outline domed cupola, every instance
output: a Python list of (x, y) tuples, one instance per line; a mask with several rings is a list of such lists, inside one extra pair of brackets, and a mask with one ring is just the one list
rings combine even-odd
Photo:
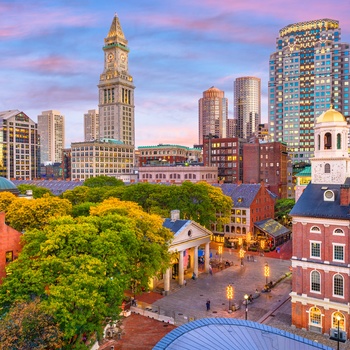
[(0, 177), (0, 192), (10, 192), (15, 195), (18, 196), (20, 192), (14, 184), (14, 183), (7, 179), (3, 177)]
[(334, 183), (344, 183), (345, 178), (349, 176), (348, 153), (348, 143), (349, 127), (343, 115), (339, 112), (333, 109), (332, 104), (330, 109), (322, 113), (316, 120), (314, 131), (314, 141), (315, 145), (314, 158), (311, 159), (312, 171), (312, 182), (315, 183), (327, 184)]

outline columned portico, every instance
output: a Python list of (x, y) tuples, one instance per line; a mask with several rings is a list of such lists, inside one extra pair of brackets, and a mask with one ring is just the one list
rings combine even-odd
[(198, 246), (195, 246), (194, 249), (194, 262), (193, 271), (196, 275), (197, 277), (198, 275)]
[(209, 273), (210, 256), (210, 242), (208, 242), (207, 244), (206, 242), (205, 249), (205, 272), (208, 273)]
[(179, 285), (181, 285), (182, 286), (184, 282), (184, 274), (183, 257), (183, 251), (179, 251), (179, 268), (178, 277)]

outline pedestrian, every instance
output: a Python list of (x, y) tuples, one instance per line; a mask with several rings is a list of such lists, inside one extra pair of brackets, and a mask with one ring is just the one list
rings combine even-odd
[(206, 303), (206, 308), (208, 312), (210, 309), (210, 300), (208, 299)]
[(209, 272), (211, 276), (213, 273), (211, 265), (209, 265)]
[(188, 285), (187, 284), (187, 281), (185, 279), (184, 281), (184, 286)]

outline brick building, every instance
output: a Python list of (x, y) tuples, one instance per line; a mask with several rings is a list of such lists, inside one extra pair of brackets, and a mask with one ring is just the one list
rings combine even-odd
[(287, 165), (288, 155), (286, 147), (286, 144), (278, 142), (259, 142), (257, 138), (254, 143), (245, 143), (243, 146), (243, 183), (257, 183), (264, 182), (272, 192), (280, 198), (287, 198)]
[(227, 183), (237, 183), (243, 179), (243, 145), (246, 141), (237, 137), (227, 138), (205, 137), (203, 141), (203, 157), (204, 165), (211, 166), (216, 166), (218, 169), (218, 176), (220, 182)]
[(315, 153), (311, 161), (311, 181), (303, 192), (290, 213), (293, 220), (293, 244), (292, 265), (293, 277), (291, 298), (292, 306), (292, 324), (298, 328), (302, 328), (337, 338), (338, 332), (341, 340), (347, 339), (350, 331), (350, 313), (349, 309), (350, 291), (350, 240), (350, 162), (347, 145), (349, 127), (343, 115), (332, 108), (317, 118), (314, 129), (315, 139)]
[(213, 224), (212, 229), (214, 236), (214, 240), (218, 242), (224, 242), (225, 238), (233, 240), (238, 239), (242, 239), (242, 241), (249, 241), (253, 238), (256, 231), (254, 227), (255, 223), (264, 219), (274, 218), (274, 210), (275, 196), (268, 190), (264, 184), (221, 184), (223, 185), (216, 185), (221, 188), (224, 194), (232, 198), (233, 204), (231, 211), (231, 219), (230, 223), (224, 225), (224, 226)]

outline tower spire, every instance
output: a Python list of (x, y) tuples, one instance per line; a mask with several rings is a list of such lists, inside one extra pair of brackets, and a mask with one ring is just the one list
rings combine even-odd
[(120, 43), (126, 46), (127, 45), (127, 41), (125, 38), (117, 13), (115, 13), (110, 29), (106, 38), (105, 39), (105, 44), (107, 45), (113, 43)]

